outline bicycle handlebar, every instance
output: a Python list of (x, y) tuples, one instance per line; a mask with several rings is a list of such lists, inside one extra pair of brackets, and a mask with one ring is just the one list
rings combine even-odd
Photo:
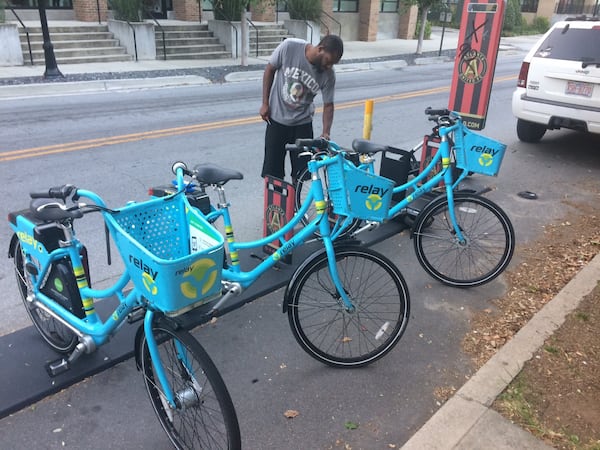
[(38, 198), (53, 198), (65, 200), (69, 197), (75, 192), (76, 194), (77, 188), (73, 185), (67, 184), (62, 186), (52, 187), (45, 191), (31, 192), (29, 196), (33, 199)]
[(451, 111), (447, 109), (432, 109), (431, 107), (427, 107), (425, 110), (425, 114), (431, 116), (447, 116), (451, 114)]

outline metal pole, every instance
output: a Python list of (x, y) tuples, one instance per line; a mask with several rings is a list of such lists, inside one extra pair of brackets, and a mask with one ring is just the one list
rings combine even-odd
[(364, 119), (363, 126), (363, 139), (370, 139), (371, 136), (372, 126), (373, 107), (374, 101), (372, 100), (367, 100), (365, 103)]
[(43, 37), (43, 46), (45, 59), (46, 69), (44, 73), (44, 78), (52, 78), (63, 77), (63, 75), (57, 67), (53, 46), (51, 42), (48, 27), (45, 6), (45, 0), (38, 0), (38, 6)]
[[(442, 29), (442, 33), (441, 37), (440, 46), (438, 54), (438, 56), (441, 56), (443, 43), (445, 31), (446, 21), (444, 20)], [(444, 15), (444, 19), (446, 18)], [(446, 14), (445, 12), (444, 14)]]

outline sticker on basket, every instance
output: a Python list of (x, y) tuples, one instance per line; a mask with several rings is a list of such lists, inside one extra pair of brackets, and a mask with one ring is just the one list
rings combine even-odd
[(208, 258), (204, 258), (194, 262), (190, 267), (186, 268), (185, 272), (183, 275), (184, 278), (192, 277), (180, 284), (181, 293), (187, 298), (194, 299), (204, 295), (212, 289), (217, 279), (218, 271), (218, 267), (214, 260)]
[(213, 248), (219, 244), (218, 240), (211, 236), (209, 227), (197, 218), (190, 214), (189, 219), (190, 247), (192, 253)]

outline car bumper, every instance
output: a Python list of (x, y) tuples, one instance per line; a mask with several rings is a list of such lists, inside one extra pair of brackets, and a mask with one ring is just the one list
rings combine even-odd
[(541, 101), (537, 99), (532, 99), (527, 97), (525, 88), (518, 88), (513, 92), (512, 101), (512, 111), (514, 116), (520, 119), (536, 123), (544, 124), (548, 126), (554, 118), (566, 119), (586, 123), (588, 132), (600, 134), (600, 108), (581, 109), (565, 106), (559, 103)]

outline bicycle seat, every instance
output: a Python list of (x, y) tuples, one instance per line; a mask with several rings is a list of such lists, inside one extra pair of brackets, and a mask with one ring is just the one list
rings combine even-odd
[(212, 185), (224, 185), (227, 181), (235, 179), (243, 180), (243, 175), (241, 172), (231, 169), (221, 167), (211, 163), (203, 163), (195, 166), (193, 170), (195, 177), (199, 182)]
[(388, 146), (374, 143), (368, 140), (358, 138), (353, 140), (352, 144), (352, 148), (356, 151), (360, 153), (367, 154), (372, 154), (385, 151), (388, 149)]
[(35, 218), (43, 222), (56, 221), (61, 221), (67, 219), (74, 219), (83, 217), (83, 212), (79, 209), (70, 210), (66, 205), (53, 199), (43, 198), (36, 198), (31, 201), (30, 206), (30, 210)]

